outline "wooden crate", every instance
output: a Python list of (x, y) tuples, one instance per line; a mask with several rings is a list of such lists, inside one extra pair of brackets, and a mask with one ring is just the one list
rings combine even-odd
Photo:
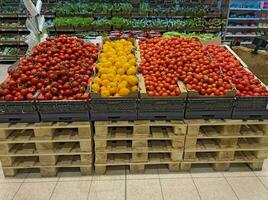
[[(56, 176), (58, 168), (73, 167), (81, 167), (81, 174), (89, 174), (88, 169), (91, 170), (93, 161), (92, 160), (92, 125), (88, 122), (75, 122), (71, 123), (53, 123), (11, 124), (0, 124), (0, 159), (2, 163), (4, 174), (7, 176), (13, 176), (17, 173), (18, 169), (31, 168), (39, 168), (42, 176)], [(70, 163), (69, 167), (67, 163)], [(74, 165), (71, 163), (77, 163)]]

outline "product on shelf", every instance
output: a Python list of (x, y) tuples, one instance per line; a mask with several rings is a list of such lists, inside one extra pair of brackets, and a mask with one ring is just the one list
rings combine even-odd
[(121, 39), (112, 41), (106, 40), (104, 43), (102, 52), (100, 53), (98, 65), (96, 63), (97, 75), (93, 80), (93, 84), (91, 86), (92, 91), (99, 94), (103, 97), (123, 97), (127, 96), (132, 92), (136, 92), (138, 89), (138, 79), (136, 75), (137, 71), (136, 62), (136, 58), (134, 52), (134, 46), (133, 41), (129, 40)]
[(151, 38), (161, 36), (161, 33), (154, 31), (142, 32), (144, 31), (123, 31), (125, 32), (117, 31), (113, 31), (108, 34), (110, 35), (107, 35), (108, 38), (113, 39), (121, 39), (134, 38), (142, 40), (147, 38)]
[(201, 40), (209, 40), (215, 37), (215, 35), (210, 33), (203, 34), (195, 33), (196, 32), (185, 34), (187, 33), (171, 32), (167, 32), (163, 34), (164, 39), (165, 38), (176, 37), (191, 38), (197, 38)]
[(0, 86), (0, 99), (10, 101), (15, 100), (15, 101), (36, 99), (41, 100), (63, 100), (88, 99), (89, 95), (86, 91), (89, 84), (90, 77), (93, 71), (93, 65), (98, 56), (98, 47), (90, 43), (86, 43), (80, 39), (71, 37), (64, 35), (62, 35), (55, 39), (49, 38), (45, 41), (37, 45), (32, 51), (30, 56), (19, 61), (16, 67), (10, 67), (8, 71), (9, 76)]
[(19, 49), (12, 47), (5, 47), (5, 49), (4, 47), (2, 51), (0, 48), (0, 57), (3, 56), (12, 55), (16, 55), (19, 51)]

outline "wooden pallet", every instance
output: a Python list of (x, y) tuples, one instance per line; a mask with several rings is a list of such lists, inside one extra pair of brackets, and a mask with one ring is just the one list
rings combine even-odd
[(254, 154), (254, 152), (245, 152), (241, 151), (243, 152), (235, 152), (234, 157), (232, 160), (219, 160), (218, 161), (217, 156), (214, 151), (214, 153), (210, 153), (206, 152), (198, 153), (196, 159), (191, 161), (190, 160), (188, 161), (184, 160), (181, 164), (181, 169), (182, 171), (186, 171), (190, 170), (192, 165), (195, 164), (212, 164), (214, 170), (217, 171), (225, 171), (229, 170), (231, 164), (238, 163), (243, 163), (248, 164), (249, 167), (253, 170), (261, 170), (263, 165), (264, 159), (258, 158), (259, 157)]
[(109, 129), (116, 127), (124, 127), (129, 128), (131, 129), (131, 133), (133, 137), (143, 137), (141, 138), (147, 137), (150, 135), (150, 131), (151, 127), (168, 127), (172, 128), (172, 132), (176, 135), (182, 135), (182, 136), (186, 135), (187, 126), (183, 121), (163, 120), (160, 121), (156, 120), (142, 120), (140, 121), (107, 121), (95, 122), (95, 133), (96, 137), (101, 138), (107, 138), (109, 134)]
[(116, 141), (130, 141), (132, 145), (131, 144), (132, 149), (137, 149), (146, 148), (149, 146), (149, 142), (154, 141), (170, 141), (173, 148), (179, 149), (183, 149), (184, 147), (185, 136), (177, 135), (175, 135), (170, 127), (151, 127), (150, 132), (147, 136), (148, 137), (134, 137), (133, 138), (132, 129), (128, 127), (113, 127), (108, 130), (108, 133), (106, 138), (95, 136), (95, 150), (98, 151), (102, 151), (106, 149), (109, 142)]
[(95, 173), (100, 174), (104, 174), (106, 171), (107, 167), (112, 166), (129, 166), (130, 172), (133, 173), (140, 173), (144, 172), (145, 168), (145, 166), (150, 165), (164, 165), (162, 164), (168, 165), (169, 170), (172, 171), (180, 171), (180, 162), (175, 162), (171, 160), (168, 154), (153, 154), (148, 157), (148, 161), (136, 163), (137, 162), (132, 162), (131, 157), (130, 155), (126, 154), (115, 154), (113, 155), (109, 155), (106, 163), (102, 164), (99, 164), (95, 163)]
[[(87, 174), (85, 168), (91, 167), (92, 163), (92, 127), (90, 122), (74, 122), (72, 123), (36, 123), (4, 124), (0, 124), (0, 159), (2, 162), (4, 172), (6, 176), (16, 175), (17, 169), (28, 168), (40, 168), (40, 173), (44, 176), (56, 176), (58, 168), (66, 167), (80, 167), (78, 166), (74, 166), (71, 161), (69, 166), (67, 166), (67, 161), (74, 157), (76, 164), (78, 161), (85, 166), (83, 173)], [(34, 165), (30, 165), (30, 163), (34, 161)], [(63, 167), (62, 163), (66, 163)]]
[(197, 140), (196, 145), (193, 146), (193, 148), (189, 147), (190, 146), (185, 147), (185, 152), (208, 152), (227, 151), (268, 151), (268, 138), (265, 138), (265, 140), (258, 138), (240, 138), (235, 142), (236, 144), (228, 146), (229, 145), (222, 145), (221, 140), (213, 139)]
[(167, 141), (153, 141), (149, 142), (149, 146), (147, 148), (141, 149), (133, 149), (130, 141), (114, 141), (108, 145), (105, 151), (96, 151), (95, 154), (95, 163), (100, 164), (105, 164), (108, 160), (109, 155), (122, 154), (127, 154), (131, 156), (132, 163), (133, 162), (146, 162), (148, 161), (150, 156), (156, 154), (168, 154), (171, 160), (174, 161), (178, 161), (182, 160), (183, 156), (183, 151), (182, 149), (178, 149), (172, 148), (171, 142)]
[(19, 157), (15, 159), (12, 165), (13, 166), (3, 166), (3, 171), (5, 176), (15, 176), (19, 169), (39, 169), (42, 176), (47, 177), (56, 176), (59, 168), (80, 168), (81, 175), (90, 175), (92, 172), (92, 164), (82, 161), (80, 156), (60, 156), (58, 157), (56, 162), (54, 165), (46, 164), (41, 163), (38, 156), (31, 156), (29, 157)]
[[(190, 169), (191, 164), (200, 163), (200, 158), (203, 155), (210, 155), (211, 157), (209, 163), (213, 162), (214, 163), (213, 167), (218, 170), (223, 169), (229, 169), (231, 163), (236, 163), (236, 157), (238, 154), (242, 157), (252, 154), (257, 159), (255, 163), (262, 163), (264, 159), (268, 157), (268, 120), (188, 120), (188, 130), (185, 141), (184, 160), (187, 164), (182, 164), (182, 169)], [(244, 163), (252, 163), (245, 157)], [(254, 168), (261, 168), (259, 167), (251, 167)], [(207, 162), (201, 162), (202, 164)]]

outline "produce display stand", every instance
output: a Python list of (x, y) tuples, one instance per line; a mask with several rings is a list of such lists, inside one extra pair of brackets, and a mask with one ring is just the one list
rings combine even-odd
[(158, 97), (150, 96), (146, 93), (146, 90), (143, 76), (140, 73), (138, 76), (140, 81), (139, 85), (140, 89), (140, 98), (138, 102), (138, 119), (141, 120), (175, 120), (179, 120), (184, 119), (184, 113), (186, 104), (187, 92), (187, 91), (183, 83), (179, 81), (178, 83), (181, 93), (179, 96)]
[(79, 168), (82, 175), (90, 175), (92, 171), (93, 156), (92, 151), (92, 126), (90, 122), (55, 123), (49, 122), (51, 123), (8, 123), (0, 124), (0, 159), (2, 163), (3, 171), (5, 176), (15, 176), (20, 169), (39, 169), (42, 176), (48, 177), (51, 176), (56, 176), (59, 168)]
[[(235, 86), (224, 96), (204, 96), (194, 91), (188, 90), (182, 82), (177, 83), (181, 92), (179, 96), (159, 97), (151, 96), (147, 94), (143, 76), (137, 73), (138, 81), (138, 91), (132, 92), (126, 97), (104, 97), (99, 94), (90, 92), (91, 99), (85, 100), (38, 100), (38, 92), (34, 96), (36, 100), (30, 101), (0, 101), (0, 158), (5, 176), (15, 176), (19, 169), (39, 169), (42, 176), (56, 176), (59, 168), (79, 168), (82, 175), (91, 175), (93, 165), (97, 174), (104, 174), (108, 167), (119, 166), (128, 166), (131, 173), (145, 172), (146, 166), (159, 165), (167, 165), (170, 171), (181, 171), (190, 170), (194, 164), (211, 164), (216, 171), (228, 171), (232, 163), (247, 163), (252, 170), (261, 170), (264, 161), (268, 156), (268, 97), (237, 97)], [(10, 22), (14, 22), (17, 26), (1, 27), (4, 36), (11, 33), (20, 35), (27, 32), (26, 27), (19, 22), (27, 16), (26, 12), (20, 13), (19, 5), (14, 13), (0, 14), (0, 18)], [(108, 31), (119, 29), (113, 25), (101, 26), (72, 26), (59, 25), (48, 28), (52, 34), (66, 33), (74, 33), (92, 31)], [(82, 16), (105, 17), (121, 16), (125, 18), (136, 17), (146, 17), (155, 18), (156, 12), (142, 13), (138, 12), (132, 13), (109, 12), (105, 13), (96, 13), (78, 14)], [(22, 49), (15, 55), (7, 55), (5, 59), (16, 59), (25, 55), (25, 44), (19, 35), (15, 40), (0, 40), (1, 47), (14, 45)], [(219, 32), (223, 27), (215, 26), (189, 26), (183, 27), (185, 32)], [(43, 11), (52, 18), (66, 15), (54, 13), (50, 10), (52, 4), (56, 6), (59, 1), (47, 0)], [(249, 68), (229, 46), (224, 46), (232, 54), (248, 72)], [(159, 18), (193, 17), (182, 12), (182, 16), (174, 16), (170, 14), (161, 13)], [(215, 12), (203, 14), (203, 17), (209, 20), (214, 17), (222, 17), (220, 13)], [(135, 40), (131, 40), (135, 46), (135, 53), (137, 60), (137, 66), (140, 62), (139, 48)], [(165, 28), (156, 26), (155, 29), (161, 32), (172, 30), (182, 29), (182, 27)], [(204, 42), (204, 46), (215, 42), (219, 43), (219, 37), (212, 41)], [(166, 4), (173, 5), (172, 1), (165, 1)], [(205, 1), (211, 4), (216, 1)], [(148, 26), (142, 29), (147, 30)], [(204, 1), (196, 1), (200, 3)], [(128, 29), (136, 29), (132, 27)]]

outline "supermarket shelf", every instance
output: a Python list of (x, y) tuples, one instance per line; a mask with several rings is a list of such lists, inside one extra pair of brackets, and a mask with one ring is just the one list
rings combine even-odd
[(265, 9), (257, 8), (230, 8), (231, 11), (261, 11)]
[(227, 26), (227, 29), (268, 29), (268, 26)]
[(257, 29), (261, 27), (255, 26), (227, 26), (228, 29)]
[(229, 18), (229, 21), (255, 21), (268, 20), (268, 18)]
[(252, 35), (254, 34), (250, 35), (240, 34), (238, 35), (227, 35), (224, 37), (247, 37), (245, 38), (250, 37), (255, 37), (259, 35)]
[[(247, 42), (240, 42), (240, 45), (250, 45), (253, 43), (249, 41), (245, 41)], [(225, 45), (231, 45), (231, 41), (226, 41), (222, 43)]]

